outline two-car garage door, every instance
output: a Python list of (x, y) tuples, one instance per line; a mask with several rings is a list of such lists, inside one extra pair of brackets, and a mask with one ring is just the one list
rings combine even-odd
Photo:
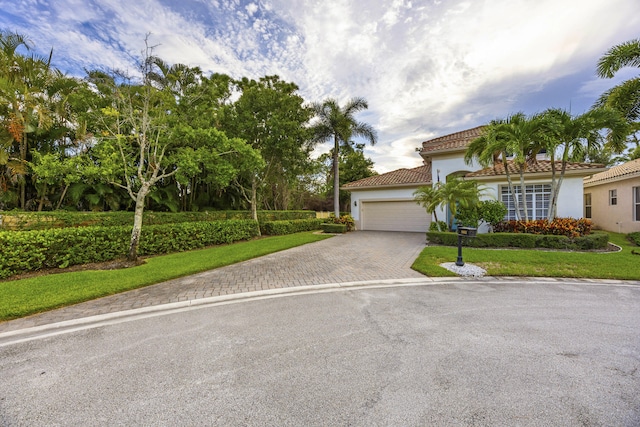
[(360, 213), (361, 217), (361, 230), (424, 232), (428, 230), (430, 222), (430, 218), (425, 209), (412, 200), (408, 201), (362, 201)]

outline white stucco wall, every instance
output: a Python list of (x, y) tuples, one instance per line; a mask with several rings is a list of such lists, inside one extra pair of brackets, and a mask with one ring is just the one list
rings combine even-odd
[[(569, 217), (578, 219), (583, 217), (583, 192), (582, 188), (583, 177), (565, 177), (560, 190), (557, 207), (557, 217)], [(499, 193), (500, 186), (508, 186), (506, 179), (504, 181), (496, 182), (480, 182), (485, 186), (487, 190), (486, 194), (481, 197), (481, 200), (500, 200)], [(525, 179), (525, 185), (538, 184), (551, 184), (551, 179)], [(519, 177), (512, 177), (512, 181), (514, 185), (519, 185)]]

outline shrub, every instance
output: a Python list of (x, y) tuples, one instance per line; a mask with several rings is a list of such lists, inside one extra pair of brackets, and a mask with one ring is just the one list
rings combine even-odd
[(316, 230), (320, 230), (324, 220), (315, 218), (311, 219), (286, 220), (278, 221), (272, 221), (261, 223), (260, 227), (262, 234), (269, 235), (280, 235), (291, 234), (299, 232)]
[(466, 207), (461, 206), (459, 207), (455, 217), (456, 222), (461, 224), (466, 227), (477, 227), (480, 218), (478, 213), (477, 204), (472, 206)]
[[(526, 233), (497, 233), (479, 234), (474, 238), (463, 238), (462, 241), (463, 246), (484, 248), (488, 247), (503, 248), (509, 247), (524, 248), (539, 248), (573, 250), (589, 250), (606, 248), (608, 241), (608, 234), (604, 232), (594, 232), (589, 235), (578, 237), (572, 239), (566, 236), (552, 235), (542, 235)], [(427, 238), (430, 243), (448, 246), (457, 246), (458, 237), (457, 233), (447, 232), (430, 232), (427, 233)]]
[(353, 218), (350, 214), (345, 214), (337, 218), (333, 215), (329, 215), (331, 216), (325, 221), (328, 223), (338, 224), (342, 224), (346, 226), (346, 231), (351, 231), (355, 229), (355, 222)]
[(560, 218), (556, 218), (552, 221), (544, 220), (517, 221), (513, 220), (509, 221), (503, 221), (495, 226), (495, 232), (525, 233), (549, 235), (560, 235), (572, 238), (587, 235), (591, 232), (592, 224), (590, 220), (586, 219)]
[(629, 240), (637, 246), (640, 246), (640, 232), (634, 232), (627, 235), (628, 240)]
[(507, 207), (501, 202), (497, 200), (488, 200), (482, 201), (477, 205), (478, 216), (480, 220), (485, 222), (490, 226), (490, 230), (493, 231), (496, 225), (503, 221), (503, 219), (507, 213)]
[(345, 224), (327, 223), (323, 223), (325, 224), (321, 224), (322, 231), (325, 233), (345, 233), (347, 230), (347, 225)]
[(430, 224), (429, 231), (440, 231), (444, 232), (448, 231), (448, 227), (446, 222), (444, 221), (432, 221)]
[[(0, 232), (0, 247), (4, 248), (0, 254), (0, 278), (5, 278), (18, 273), (95, 262), (108, 261), (127, 255), (132, 227), (126, 226), (114, 227), (86, 227), (28, 231), (20, 232)], [(233, 221), (197, 222), (143, 227), (139, 250), (140, 255), (147, 255), (194, 249), (212, 245), (248, 239), (257, 235), (257, 224), (251, 220), (237, 220)]]

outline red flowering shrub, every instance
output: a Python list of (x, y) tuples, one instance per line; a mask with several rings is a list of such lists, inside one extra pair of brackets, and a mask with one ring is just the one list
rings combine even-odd
[(494, 232), (528, 233), (530, 234), (553, 235), (562, 235), (573, 238), (590, 234), (592, 226), (591, 220), (585, 219), (561, 218), (556, 218), (552, 221), (545, 220), (515, 221), (517, 220), (504, 221), (495, 226)]

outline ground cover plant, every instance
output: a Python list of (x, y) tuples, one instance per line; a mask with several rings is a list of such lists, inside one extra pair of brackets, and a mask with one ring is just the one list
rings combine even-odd
[[(539, 250), (464, 248), (463, 254), (464, 261), (484, 268), (489, 276), (567, 277), (605, 279), (640, 280), (640, 256), (634, 254), (638, 248), (630, 242), (624, 234), (610, 233), (609, 241), (622, 248), (621, 252), (578, 252)], [(438, 265), (447, 262), (455, 262), (457, 257), (457, 247), (428, 246), (421, 253), (414, 263), (412, 268), (428, 276), (438, 277), (455, 276), (455, 274)]]
[(168, 280), (224, 266), (331, 237), (332, 236), (307, 232), (281, 236), (269, 237), (203, 249), (148, 258), (144, 264), (134, 267), (116, 270), (93, 270), (44, 275), (25, 279), (0, 282), (0, 320), (8, 320), (138, 288)]

